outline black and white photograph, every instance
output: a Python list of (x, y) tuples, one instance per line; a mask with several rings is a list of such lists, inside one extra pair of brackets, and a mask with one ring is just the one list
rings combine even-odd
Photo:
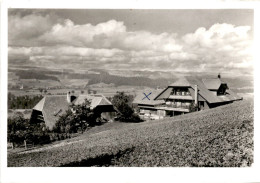
[(254, 8), (168, 9), (151, 9), (141, 8), (137, 9), (85, 8), (16, 8), (8, 7), (7, 12), (7, 92), (6, 147), (0, 147), (6, 149), (7, 168), (24, 167), (134, 167), (210, 168), (251, 168), (255, 164), (254, 139), (254, 62), (253, 49), (255, 33), (254, 28), (255, 12)]

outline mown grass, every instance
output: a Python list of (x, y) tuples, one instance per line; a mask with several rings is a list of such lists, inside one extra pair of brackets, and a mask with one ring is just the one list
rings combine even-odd
[(87, 133), (80, 137), (82, 141), (73, 143), (63, 146), (32, 153), (24, 154), (12, 154), (8, 155), (8, 166), (107, 166), (146, 166), (163, 166), (184, 167), (188, 166), (203, 167), (233, 167), (250, 166), (253, 161), (253, 103), (242, 101), (213, 109), (198, 112), (158, 121), (152, 121), (136, 124), (132, 124), (126, 125), (121, 128), (114, 128), (98, 133), (87, 135)]

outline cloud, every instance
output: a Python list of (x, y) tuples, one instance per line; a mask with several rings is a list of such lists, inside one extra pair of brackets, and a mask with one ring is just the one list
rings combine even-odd
[(102, 23), (96, 25), (86, 24), (80, 25), (76, 25), (70, 20), (64, 20), (63, 24), (57, 24), (53, 26), (51, 30), (39, 37), (39, 42), (40, 40), (43, 44), (58, 45), (70, 45), (83, 47), (102, 48), (116, 48), (128, 50), (153, 50), (165, 52), (181, 51), (182, 46), (177, 44), (176, 39), (176, 34), (163, 33), (161, 34), (153, 34), (147, 31), (141, 31), (129, 32), (123, 22), (112, 20)]
[[(90, 24), (78, 25), (74, 25), (74, 24), (71, 20), (67, 19), (61, 24), (55, 24), (50, 31), (47, 32), (40, 37), (39, 40), (43, 42), (56, 45), (57, 44), (69, 44), (75, 46), (91, 46), (93, 43), (96, 44), (96, 41), (103, 45), (103, 47), (106, 46), (106, 39), (116, 37), (121, 34), (119, 33), (125, 32), (126, 28), (123, 24), (123, 22), (118, 22), (114, 20), (111, 20), (107, 22), (98, 24), (94, 26)], [(99, 39), (104, 39), (100, 42)]]
[(220, 70), (224, 68), (228, 69), (233, 67), (243, 69), (243, 68), (248, 69), (252, 68), (252, 51), (251, 53), (252, 40), (249, 36), (250, 26), (236, 26), (229, 24), (214, 24), (207, 30), (204, 28), (199, 28), (193, 33), (188, 34), (182, 37), (184, 48), (184, 50), (190, 54), (196, 55), (197, 60), (201, 60), (200, 65), (207, 64), (203, 67), (206, 71), (207, 69), (212, 70), (211, 68), (217, 68)]
[(37, 42), (38, 37), (43, 34), (51, 28), (54, 24), (54, 23), (58, 21), (56, 17), (52, 17), (48, 15), (43, 16), (41, 15), (35, 14), (32, 14), (21, 17), (20, 15), (9, 15), (8, 20), (8, 39), (9, 45), (22, 46), (34, 46), (35, 42)]
[(208, 29), (200, 26), (194, 33), (189, 33), (181, 37), (173, 32), (165, 32), (157, 34), (152, 33), (147, 30), (129, 31), (122, 21), (111, 20), (94, 25), (90, 24), (76, 24), (72, 21), (68, 19), (62, 19), (48, 15), (32, 14), (23, 16), (16, 15), (9, 15), (9, 58), (14, 61), (27, 58), (33, 64), (52, 64), (61, 67), (87, 65), (88, 67), (97, 67), (109, 69), (119, 68), (160, 70), (162, 68), (174, 71), (223, 72), (249, 70), (253, 68), (251, 45), (252, 47), (252, 38), (249, 36), (250, 26), (237, 26), (225, 23), (221, 24), (218, 23), (213, 25)]

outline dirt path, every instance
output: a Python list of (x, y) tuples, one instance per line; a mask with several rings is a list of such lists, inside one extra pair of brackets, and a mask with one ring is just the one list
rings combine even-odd
[(25, 154), (29, 153), (42, 151), (54, 148), (59, 147), (70, 144), (80, 142), (84, 140), (82, 139), (80, 140), (68, 141), (64, 141), (60, 143), (46, 146), (47, 147), (43, 147), (31, 150), (25, 151), (18, 153), (16, 154)]

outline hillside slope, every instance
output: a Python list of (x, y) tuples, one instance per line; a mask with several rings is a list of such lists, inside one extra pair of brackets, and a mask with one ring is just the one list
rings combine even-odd
[(172, 166), (176, 167), (185, 166), (201, 166), (205, 167), (212, 166), (231, 167), (250, 166), (253, 161), (253, 103), (242, 101), (232, 104), (209, 110), (207, 110), (157, 121), (152, 121), (124, 126), (124, 128), (112, 129), (98, 133), (89, 135), (87, 133), (81, 137), (81, 140), (63, 146), (32, 153), (22, 154), (14, 154), (8, 155), (8, 166)]

